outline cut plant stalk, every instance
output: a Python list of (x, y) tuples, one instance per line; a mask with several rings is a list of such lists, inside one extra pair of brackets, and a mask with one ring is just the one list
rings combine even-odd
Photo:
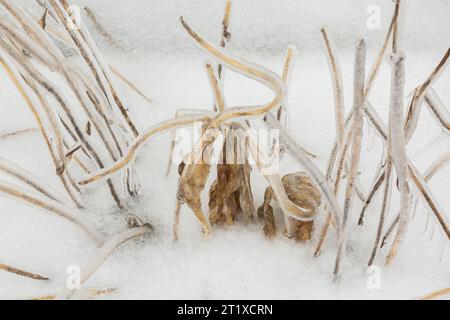
[(343, 213), (342, 223), (339, 225), (340, 229), (338, 237), (338, 251), (335, 264), (334, 273), (336, 277), (339, 273), (342, 260), (345, 253), (347, 242), (348, 224), (351, 212), (353, 200), (355, 178), (357, 174), (361, 151), (361, 146), (363, 122), (364, 94), (365, 69), (366, 53), (366, 48), (364, 40), (360, 40), (357, 45), (355, 56), (354, 85), (354, 102), (353, 115), (351, 151), (351, 165), (349, 169), (347, 188), (345, 194), (345, 201)]
[[(406, 159), (406, 154), (405, 139), (402, 126), (404, 122), (403, 111), (404, 89), (405, 85), (404, 56), (401, 54), (394, 54), (392, 58), (393, 70), (391, 92), (390, 119), (390, 138), (392, 159), (397, 175), (400, 198), (400, 218), (396, 236), (386, 259), (386, 264), (389, 265), (395, 257), (407, 232), (409, 221), (409, 212), (411, 201), (410, 189), (408, 183), (408, 165)], [(381, 238), (381, 230), (378, 237)]]

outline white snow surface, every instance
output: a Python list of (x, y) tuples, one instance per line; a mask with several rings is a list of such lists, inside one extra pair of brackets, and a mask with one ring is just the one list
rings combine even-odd
[[(406, 299), (415, 298), (450, 285), (450, 255), (448, 241), (431, 212), (421, 202), (394, 265), (386, 269), (384, 261), (389, 245), (379, 251), (376, 263), (381, 269), (381, 289), (368, 289), (366, 268), (375, 235), (381, 201), (379, 196), (369, 208), (365, 226), (356, 226), (361, 204), (357, 199), (353, 208), (348, 248), (339, 281), (333, 281), (332, 272), (336, 251), (336, 233), (330, 232), (319, 258), (312, 257), (324, 216), (318, 217), (314, 239), (303, 245), (283, 237), (281, 231), (274, 241), (265, 240), (259, 221), (214, 230), (209, 240), (203, 240), (198, 222), (187, 208), (182, 211), (180, 242), (172, 242), (172, 225), (177, 179), (176, 168), (168, 178), (164, 176), (171, 135), (165, 134), (150, 141), (135, 162), (142, 186), (140, 196), (121, 213), (116, 209), (102, 184), (86, 187), (84, 216), (107, 237), (125, 229), (124, 214), (133, 213), (154, 226), (155, 230), (150, 236), (129, 242), (118, 248), (85, 285), (89, 287), (119, 289), (105, 299)], [(319, 156), (315, 163), (324, 170), (335, 135), (332, 86), (325, 56), (321, 47), (319, 27), (326, 24), (337, 45), (344, 77), (346, 111), (350, 109), (352, 100), (353, 48), (357, 37), (366, 36), (369, 49), (367, 65), (369, 69), (384, 36), (391, 14), (391, 1), (327, 1), (263, 0), (236, 0), (232, 27), (233, 39), (230, 51), (278, 72), (282, 70), (284, 49), (293, 42), (301, 49), (293, 75), (289, 98), (289, 133), (305, 142), (307, 148)], [(77, 3), (88, 4), (122, 46), (121, 50), (109, 47), (98, 33), (92, 31), (109, 61), (154, 99), (151, 105), (120, 84), (129, 106), (143, 129), (171, 117), (178, 108), (211, 109), (212, 98), (203, 65), (205, 57), (179, 26), (178, 17), (184, 14), (198, 31), (212, 41), (218, 41), (223, 1), (88, 0)], [(87, 237), (71, 224), (0, 195), (0, 262), (48, 276), (52, 282), (37, 282), (0, 271), (0, 299), (24, 298), (58, 292), (65, 285), (68, 265), (85, 265), (96, 247)], [(450, 42), (448, 27), (449, 1), (410, 0), (408, 4), (409, 15), (406, 39), (406, 93), (422, 82), (442, 57)], [(0, 139), (0, 155), (30, 171), (57, 189), (61, 189), (43, 140), (38, 132)], [(2, 71), (0, 77), (0, 134), (36, 126), (29, 110)], [(407, 151), (421, 172), (435, 159), (449, 149), (448, 137), (422, 157), (416, 152), (441, 132), (428, 111), (424, 107), (418, 129)], [(268, 89), (227, 70), (225, 89), (228, 106), (260, 104), (272, 98)], [(381, 156), (381, 141), (366, 122), (360, 170), (365, 192), (369, 189)], [(370, 100), (387, 124), (390, 80), (390, 67), (384, 62)], [(450, 171), (448, 167), (430, 182), (430, 187), (449, 218), (450, 204), (448, 180)], [(372, 3), (382, 7), (382, 30), (369, 31), (365, 26), (366, 9)], [(443, 101), (450, 107), (450, 70), (446, 70), (434, 87)], [(253, 169), (253, 189), (257, 207), (261, 204), (266, 181)], [(281, 174), (302, 170), (287, 156), (281, 166)], [(398, 210), (399, 197), (394, 193), (388, 222)], [(281, 210), (276, 205), (276, 212), (281, 220)], [(207, 211), (207, 194), (205, 190), (204, 204)]]

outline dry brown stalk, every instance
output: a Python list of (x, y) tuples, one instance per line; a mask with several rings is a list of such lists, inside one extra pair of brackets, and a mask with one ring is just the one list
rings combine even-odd
[(45, 281), (49, 280), (49, 278), (40, 275), (35, 273), (33, 273), (26, 271), (21, 270), (14, 267), (9, 266), (4, 264), (0, 264), (0, 270), (1, 270), (18, 275), (22, 277), (31, 278), (29, 279)]
[(153, 102), (151, 98), (147, 95), (128, 79), (114, 67), (111, 64), (110, 66), (111, 72), (115, 75), (126, 84), (139, 95), (150, 104)]
[(450, 294), (450, 287), (448, 288), (442, 289), (429, 294), (421, 298), (421, 300), (433, 300), (437, 298), (440, 298), (446, 296)]
[(1, 134), (0, 135), (0, 139), (4, 139), (8, 138), (25, 134), (38, 132), (38, 129), (32, 128), (25, 128), (27, 129), (22, 129), (14, 131)]
[(105, 27), (100, 22), (96, 15), (89, 7), (85, 6), (84, 9), (88, 18), (91, 20), (98, 33), (105, 39), (108, 41), (111, 46), (119, 49), (123, 49), (121, 46), (108, 31), (106, 31)]
[[(391, 248), (386, 259), (386, 264), (389, 265), (396, 255), (406, 234), (409, 222), (409, 211), (411, 203), (410, 189), (408, 183), (408, 165), (406, 159), (406, 151), (405, 142), (402, 125), (404, 122), (403, 111), (404, 89), (405, 83), (404, 56), (401, 54), (394, 54), (392, 58), (393, 71), (392, 78), (390, 116), (390, 138), (392, 159), (397, 175), (398, 181), (397, 185), (400, 193), (400, 216), (398, 230)], [(379, 242), (382, 231), (380, 230), (377, 236)]]

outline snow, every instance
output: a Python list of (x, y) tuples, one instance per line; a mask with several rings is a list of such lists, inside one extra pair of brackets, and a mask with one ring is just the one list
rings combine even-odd
[[(223, 229), (214, 228), (210, 240), (202, 240), (199, 223), (188, 209), (182, 209), (179, 243), (172, 242), (172, 222), (177, 180), (175, 167), (168, 178), (164, 176), (171, 137), (166, 134), (153, 139), (136, 159), (136, 167), (142, 187), (140, 196), (121, 213), (114, 206), (104, 187), (87, 186), (85, 200), (89, 207), (81, 213), (105, 236), (111, 236), (127, 227), (122, 217), (126, 213), (133, 213), (154, 226), (155, 231), (149, 236), (126, 243), (114, 252), (86, 284), (90, 287), (102, 288), (117, 287), (118, 291), (103, 298), (146, 299), (402, 299), (416, 298), (450, 284), (450, 258), (448, 242), (441, 258), (442, 245), (445, 238), (432, 214), (426, 231), (428, 210), (421, 202), (397, 258), (389, 269), (383, 266), (389, 245), (379, 251), (376, 262), (381, 271), (381, 289), (368, 289), (366, 268), (376, 231), (381, 197), (377, 198), (368, 210), (365, 226), (356, 226), (361, 204), (356, 198), (349, 230), (348, 246), (339, 281), (333, 282), (332, 272), (336, 253), (336, 235), (331, 232), (318, 259), (312, 257), (317, 238), (306, 244), (298, 244), (280, 235), (273, 241), (264, 240), (261, 222), (243, 223)], [(318, 29), (325, 24), (337, 47), (343, 75), (346, 110), (350, 110), (352, 98), (353, 50), (358, 37), (367, 35), (369, 68), (381, 43), (391, 12), (391, 0), (376, 1), (382, 10), (382, 30), (370, 30), (365, 26), (366, 8), (375, 1), (345, 0), (338, 6), (335, 1), (324, 0), (313, 6), (304, 1), (252, 0), (235, 0), (230, 51), (281, 73), (285, 51), (291, 42), (299, 47), (300, 55), (293, 73), (289, 98), (288, 127), (291, 135), (305, 142), (305, 147), (319, 156), (315, 163), (324, 171), (335, 135), (332, 85)], [(198, 50), (179, 25), (178, 16), (185, 15), (197, 31), (213, 41), (218, 38), (223, 5), (221, 1), (210, 1), (207, 6), (200, 0), (145, 1), (89, 0), (78, 3), (88, 4), (125, 50), (113, 50), (97, 33), (92, 31), (108, 61), (153, 98), (151, 105), (123, 86), (122, 91), (143, 128), (172, 117), (178, 108), (209, 109), (213, 99), (203, 65), (205, 55)], [(0, 262), (50, 277), (52, 282), (43, 283), (0, 272), (0, 298), (21, 298), (55, 293), (65, 285), (69, 265), (86, 265), (96, 248), (89, 238), (71, 224), (2, 196), (0, 200)], [(447, 18), (450, 6), (446, 0), (432, 1), (408, 1), (406, 53), (406, 93), (423, 81), (442, 57), (450, 42)], [(37, 131), (12, 137), (0, 138), (0, 155), (33, 173), (57, 190), (60, 186), (45, 145)], [(5, 74), (0, 72), (0, 134), (36, 126), (30, 113)], [(263, 104), (273, 98), (270, 90), (251, 80), (227, 70), (225, 85), (227, 105)], [(435, 146), (427, 155), (416, 159), (412, 156), (440, 132), (432, 117), (424, 107), (417, 132), (406, 151), (421, 171), (450, 147), (448, 139)], [(370, 127), (365, 124), (360, 173), (366, 192), (371, 183), (381, 155), (381, 142)], [(387, 124), (391, 70), (385, 61), (369, 99)], [(450, 204), (447, 167), (429, 184), (449, 219)], [(434, 86), (444, 103), (450, 106), (450, 70), (446, 70)], [(257, 207), (261, 204), (266, 181), (253, 169), (254, 194)], [(300, 170), (295, 161), (287, 156), (281, 168), (282, 175)], [(388, 219), (389, 223), (398, 209), (399, 198), (395, 191)], [(323, 214), (316, 225), (317, 232), (325, 218)], [(278, 221), (282, 220), (281, 210), (276, 207)], [(207, 204), (207, 191), (204, 195), (205, 211)]]

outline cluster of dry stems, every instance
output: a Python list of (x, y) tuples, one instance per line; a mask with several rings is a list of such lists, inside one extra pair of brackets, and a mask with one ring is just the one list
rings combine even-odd
[[(136, 196), (139, 186), (134, 160), (147, 142), (156, 135), (202, 122), (201, 137), (179, 166), (179, 178), (174, 219), (174, 238), (179, 239), (178, 227), (182, 205), (187, 205), (200, 221), (205, 238), (211, 233), (211, 226), (235, 223), (238, 214), (242, 212), (247, 219), (261, 218), (264, 222), (263, 232), (270, 238), (276, 235), (277, 228), (271, 201), (276, 199), (283, 214), (287, 236), (302, 241), (312, 239), (316, 217), (322, 212), (326, 215), (314, 255), (319, 256), (328, 232), (333, 229), (337, 236), (337, 251), (334, 275), (339, 276), (347, 244), (348, 232), (356, 197), (363, 203), (359, 221), (362, 226), (370, 203), (383, 185), (383, 199), (369, 265), (373, 264), (379, 249), (393, 238), (385, 262), (389, 265), (397, 254), (405, 237), (411, 216), (413, 198), (420, 199), (430, 208), (445, 237), (445, 246), (450, 238), (450, 232), (446, 216), (427, 184), (450, 160), (448, 152), (436, 160), (422, 176), (407, 155), (406, 148), (416, 130), (422, 107), (426, 105), (446, 135), (450, 129), (450, 113), (431, 86), (447, 66), (450, 49), (423, 84), (416, 88), (405, 109), (405, 55), (401, 50), (401, 33), (403, 8), (400, 0), (396, 0), (393, 16), (383, 45), (370, 71), (366, 74), (366, 46), (363, 38), (357, 42), (354, 62), (353, 105), (347, 116), (345, 110), (343, 79), (333, 42), (326, 29), (321, 30), (333, 84), (336, 127), (336, 139), (325, 173), (314, 162), (315, 156), (303, 148), (286, 130), (287, 95), (297, 51), (293, 45), (289, 47), (281, 76), (262, 66), (232, 56), (225, 48), (230, 39), (231, 0), (226, 1), (222, 32), (218, 46), (207, 41), (196, 32), (184, 18), (180, 19), (181, 24), (197, 45), (209, 58), (204, 64), (214, 98), (211, 111), (199, 110), (179, 110), (173, 118), (141, 131), (131, 115), (128, 104), (117, 88), (116, 80), (120, 80), (149, 102), (151, 100), (105, 61), (84, 24), (79, 25), (72, 19), (68, 2), (58, 0), (38, 1), (44, 12), (41, 17), (36, 17), (10, 0), (0, 0), (6, 15), (0, 22), (0, 63), (23, 98), (34, 116), (54, 164), (56, 174), (64, 187), (65, 195), (55, 191), (30, 173), (4, 159), (0, 159), (0, 171), (21, 183), (17, 185), (0, 180), (0, 192), (68, 220), (83, 230), (99, 246), (91, 261), (83, 269), (82, 285), (117, 246), (127, 240), (148, 233), (151, 228), (136, 217), (127, 217), (128, 229), (106, 241), (83, 217), (82, 187), (95, 182), (105, 181), (118, 208), (123, 208), (125, 198)], [(218, 136), (207, 134), (212, 129), (224, 133), (229, 129), (250, 129), (253, 121), (263, 121), (268, 128), (280, 131), (281, 154), (289, 153), (303, 170), (282, 177), (278, 173), (266, 175), (263, 171), (266, 156), (258, 147), (256, 138), (249, 134), (237, 144), (246, 146), (236, 151), (257, 160), (255, 168), (262, 174), (269, 184), (261, 207), (256, 211), (251, 184), (251, 166), (247, 161), (242, 164), (221, 164), (217, 166), (217, 177), (209, 191), (209, 215), (204, 214), (201, 199), (210, 171), (208, 147), (217, 141)], [(228, 106), (224, 94), (225, 69), (232, 70), (261, 83), (274, 92), (274, 98), (265, 104), (252, 106)], [(385, 153), (370, 191), (366, 195), (358, 176), (364, 124), (374, 127), (385, 146)], [(368, 99), (384, 58), (390, 61), (392, 71), (388, 125), (384, 123)], [(64, 289), (59, 293), (40, 298), (95, 296), (112, 290), (87, 290), (82, 293)], [(388, 218), (390, 197), (396, 186), (400, 196), (400, 209), (389, 226), (386, 222)], [(49, 278), (0, 264), (1, 269), (34, 279), (45, 280)], [(86, 12), (105, 38), (112, 39), (96, 19), (94, 13), (87, 8)], [(224, 138), (223, 153), (233, 142)], [(343, 204), (338, 201), (341, 192), (344, 196)], [(169, 161), (168, 174), (172, 165)]]

